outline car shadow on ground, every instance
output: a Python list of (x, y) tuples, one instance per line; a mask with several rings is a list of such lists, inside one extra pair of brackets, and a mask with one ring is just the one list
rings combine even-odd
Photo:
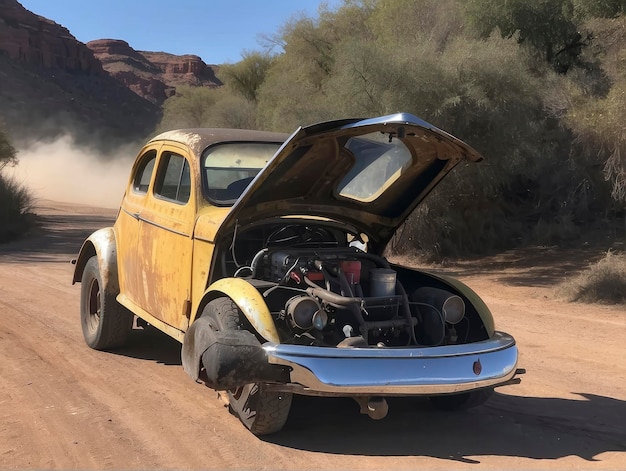
[(110, 353), (137, 359), (153, 361), (159, 364), (170, 365), (177, 365), (182, 367), (181, 356), (181, 343), (155, 328), (151, 326), (144, 328), (134, 326), (126, 346), (111, 350)]
[[(359, 413), (359, 407), (353, 399), (295, 396), (287, 423), (280, 433), (260, 438), (265, 442), (299, 450), (344, 455), (383, 456), (425, 456), (462, 463), (481, 464), (481, 456), (517, 457), (538, 460), (554, 460), (571, 456), (577, 456), (589, 462), (602, 461), (600, 454), (608, 452), (626, 452), (626, 401), (592, 394), (574, 392), (576, 398), (570, 399), (515, 396), (496, 392), (487, 404), (467, 411), (444, 412), (434, 409), (426, 398), (388, 398), (390, 414), (384, 419), (376, 422)], [(180, 343), (155, 329), (133, 329), (128, 346), (111, 352), (116, 354), (166, 365), (181, 366)], [(190, 380), (189, 387), (195, 387)]]
[[(480, 463), (480, 456), (489, 455), (549, 459), (577, 456), (588, 461), (597, 461), (599, 454), (606, 452), (626, 452), (626, 401), (585, 393), (575, 393), (575, 399), (528, 397), (515, 396), (497, 392), (486, 404), (468, 411), (444, 412), (433, 409), (427, 398), (388, 398), (389, 414), (384, 420), (375, 421), (359, 413), (359, 407), (353, 399), (294, 396), (291, 412), (284, 429), (280, 433), (260, 438), (265, 442), (307, 451), (351, 455), (376, 456), (426, 456), (466, 463)], [(181, 365), (180, 342), (149, 326), (145, 329), (134, 327), (127, 347), (110, 351), (111, 353), (167, 365)]]
[(480, 456), (487, 455), (522, 457), (534, 459), (556, 459), (568, 456), (576, 456), (589, 461), (595, 461), (600, 453), (626, 450), (626, 401), (588, 394), (580, 394), (580, 400), (552, 398), (520, 397), (496, 393), (487, 404), (464, 412), (444, 412), (433, 409), (426, 398), (389, 398), (389, 416), (378, 422), (359, 414), (359, 408), (354, 400), (342, 398), (295, 397), (287, 424), (281, 433), (261, 438), (268, 442), (291, 448), (324, 453), (371, 456), (426, 456), (466, 463), (480, 463)]

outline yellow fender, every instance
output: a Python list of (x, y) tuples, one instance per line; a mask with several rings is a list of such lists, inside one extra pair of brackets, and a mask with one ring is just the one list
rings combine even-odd
[(263, 297), (255, 287), (242, 278), (223, 278), (210, 285), (203, 296), (204, 299), (216, 299), (221, 294), (228, 296), (236, 304), (246, 317), (257, 332), (266, 340), (278, 344), (280, 340), (274, 321)]
[(78, 258), (72, 261), (75, 266), (72, 282), (74, 284), (81, 281), (82, 275), (87, 261), (93, 256), (97, 256), (99, 268), (103, 283), (109, 292), (114, 293), (119, 292), (119, 285), (117, 265), (116, 244), (116, 239), (113, 227), (106, 227), (98, 230), (91, 234), (84, 242), (79, 251)]

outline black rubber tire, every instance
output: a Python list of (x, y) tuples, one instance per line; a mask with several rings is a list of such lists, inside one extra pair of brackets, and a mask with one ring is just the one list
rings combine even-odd
[[(260, 436), (278, 432), (282, 429), (288, 417), (292, 401), (292, 393), (267, 391), (265, 383), (252, 383), (226, 392), (228, 397), (230, 412), (237, 416), (244, 425), (255, 435)], [(212, 320), (211, 325), (216, 331), (225, 330), (243, 330), (242, 314), (236, 304), (229, 298), (219, 298), (212, 301), (204, 308), (202, 316), (208, 316)]]
[(86, 262), (81, 281), (81, 302), (80, 306), (81, 324), (84, 338), (88, 346), (97, 350), (104, 350), (119, 347), (125, 344), (132, 329), (133, 314), (117, 302), (114, 294), (106, 291), (99, 268), (97, 257), (93, 256)]
[(437, 409), (445, 411), (451, 411), (466, 410), (483, 404), (493, 395), (494, 389), (483, 389), (481, 390), (452, 395), (430, 396), (429, 398), (432, 405)]

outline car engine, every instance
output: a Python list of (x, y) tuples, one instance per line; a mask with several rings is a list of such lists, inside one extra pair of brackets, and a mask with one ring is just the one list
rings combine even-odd
[[(239, 266), (234, 276), (246, 277), (261, 292), (274, 318), (282, 342), (308, 345), (342, 347), (389, 347), (413, 345), (428, 346), (446, 345), (474, 341), (481, 337), (482, 321), (468, 301), (445, 285), (429, 279), (423, 274), (400, 267), (392, 267), (386, 259), (349, 245), (341, 246), (325, 232), (299, 227), (296, 232), (290, 225), (288, 230), (281, 228), (265, 239), (262, 249), (253, 256), (249, 265)], [(302, 233), (317, 234), (313, 239), (302, 237)], [(298, 238), (290, 236), (298, 232)]]

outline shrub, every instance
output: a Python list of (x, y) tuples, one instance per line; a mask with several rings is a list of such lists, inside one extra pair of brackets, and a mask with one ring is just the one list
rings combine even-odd
[(0, 173), (6, 166), (13, 166), (17, 164), (17, 152), (11, 144), (7, 135), (0, 126)]
[(626, 303), (626, 254), (615, 254), (609, 250), (605, 257), (574, 278), (564, 281), (558, 288), (558, 292), (570, 302), (600, 303), (615, 304)]
[(6, 242), (14, 239), (18, 237), (28, 230), (31, 225), (33, 220), (31, 212), (34, 204), (34, 199), (26, 187), (13, 179), (0, 174), (0, 242)]
[(8, 137), (4, 131), (0, 127), (0, 242), (4, 242), (16, 238), (27, 230), (30, 225), (32, 219), (30, 214), (34, 201), (32, 196), (28, 190), (21, 184), (17, 182), (12, 178), (8, 178), (1, 173), (4, 168), (8, 166), (15, 166), (18, 161), (16, 156), (17, 152), (10, 142)]

